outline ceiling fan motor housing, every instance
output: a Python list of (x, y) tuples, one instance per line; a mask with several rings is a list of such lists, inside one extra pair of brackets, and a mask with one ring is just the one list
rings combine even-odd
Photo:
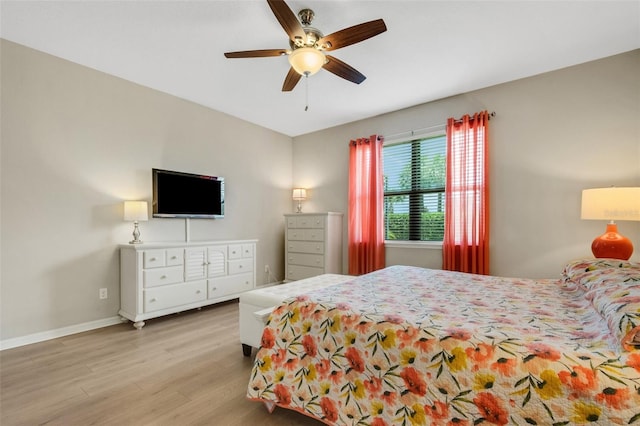
[(299, 11), (298, 15), (303, 26), (303, 30), (306, 35), (306, 40), (302, 39), (299, 37), (295, 37), (295, 39), (290, 39), (290, 45), (293, 50), (304, 47), (322, 48), (316, 45), (317, 41), (324, 36), (322, 32), (316, 28), (310, 26), (312, 19), (313, 21), (314, 13), (312, 9), (303, 9)]

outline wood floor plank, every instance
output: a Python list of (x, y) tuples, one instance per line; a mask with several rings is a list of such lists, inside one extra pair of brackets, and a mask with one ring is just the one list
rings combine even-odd
[(322, 424), (299, 413), (278, 408), (270, 415), (263, 404), (245, 399), (253, 359), (242, 356), (238, 333), (238, 303), (233, 301), (151, 320), (140, 331), (126, 323), (0, 352), (0, 422), (1, 426), (44, 425), (252, 425), (276, 426), (289, 425), (318, 425)]

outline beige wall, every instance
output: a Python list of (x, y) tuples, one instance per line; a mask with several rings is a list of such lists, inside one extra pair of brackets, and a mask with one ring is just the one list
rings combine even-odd
[[(283, 277), (283, 212), (291, 211), (292, 153), (291, 138), (206, 108), (3, 40), (1, 46), (2, 69), (1, 242), (1, 340), (8, 339), (116, 316), (119, 308), (119, 262), (117, 245), (131, 240), (132, 224), (123, 222), (123, 199), (152, 200), (151, 171), (152, 167), (224, 176), (226, 180), (226, 218), (218, 220), (191, 220), (191, 240), (260, 239), (257, 247), (258, 285), (265, 281), (264, 264), (269, 264), (276, 276)], [(152, 219), (140, 224), (143, 241), (184, 241), (184, 219)], [(98, 300), (98, 288), (108, 288), (109, 299)]]
[[(443, 124), (447, 119), (486, 109), (497, 113), (490, 123), (491, 247), (491, 272), (497, 275), (535, 277), (558, 277), (567, 260), (583, 256), (591, 256), (590, 245), (593, 238), (604, 232), (605, 222), (580, 220), (581, 189), (611, 186), (640, 186), (640, 49), (612, 57), (468, 93), (295, 138), (293, 152), (293, 176), (294, 184), (311, 188), (312, 199), (304, 203), (307, 211), (333, 210), (347, 213), (348, 140), (376, 134), (388, 135)], [(406, 264), (437, 268), (441, 267), (441, 250), (430, 249), (387, 248), (387, 264)], [(633, 259), (640, 260), (640, 222), (619, 222), (619, 231), (630, 238), (636, 247)]]

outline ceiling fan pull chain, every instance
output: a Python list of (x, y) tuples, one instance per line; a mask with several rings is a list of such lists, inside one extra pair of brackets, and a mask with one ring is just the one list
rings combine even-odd
[(308, 111), (309, 106), (308, 97), (308, 80), (309, 72), (305, 73), (305, 103), (306, 103), (305, 107), (305, 111)]

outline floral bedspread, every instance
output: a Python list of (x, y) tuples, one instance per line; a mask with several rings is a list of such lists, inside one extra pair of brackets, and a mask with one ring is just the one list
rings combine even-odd
[[(311, 292), (286, 301), (273, 311), (264, 329), (261, 348), (257, 354), (248, 387), (248, 398), (265, 402), (271, 410), (275, 405), (295, 410), (328, 424), (351, 425), (456, 425), (491, 424), (546, 425), (587, 424), (640, 424), (640, 350), (622, 346), (618, 334), (611, 332), (607, 321), (595, 307), (587, 289), (567, 277), (563, 280), (537, 280), (491, 277), (402, 266), (393, 266), (332, 287)], [(630, 281), (627, 286), (640, 291), (640, 282)]]

